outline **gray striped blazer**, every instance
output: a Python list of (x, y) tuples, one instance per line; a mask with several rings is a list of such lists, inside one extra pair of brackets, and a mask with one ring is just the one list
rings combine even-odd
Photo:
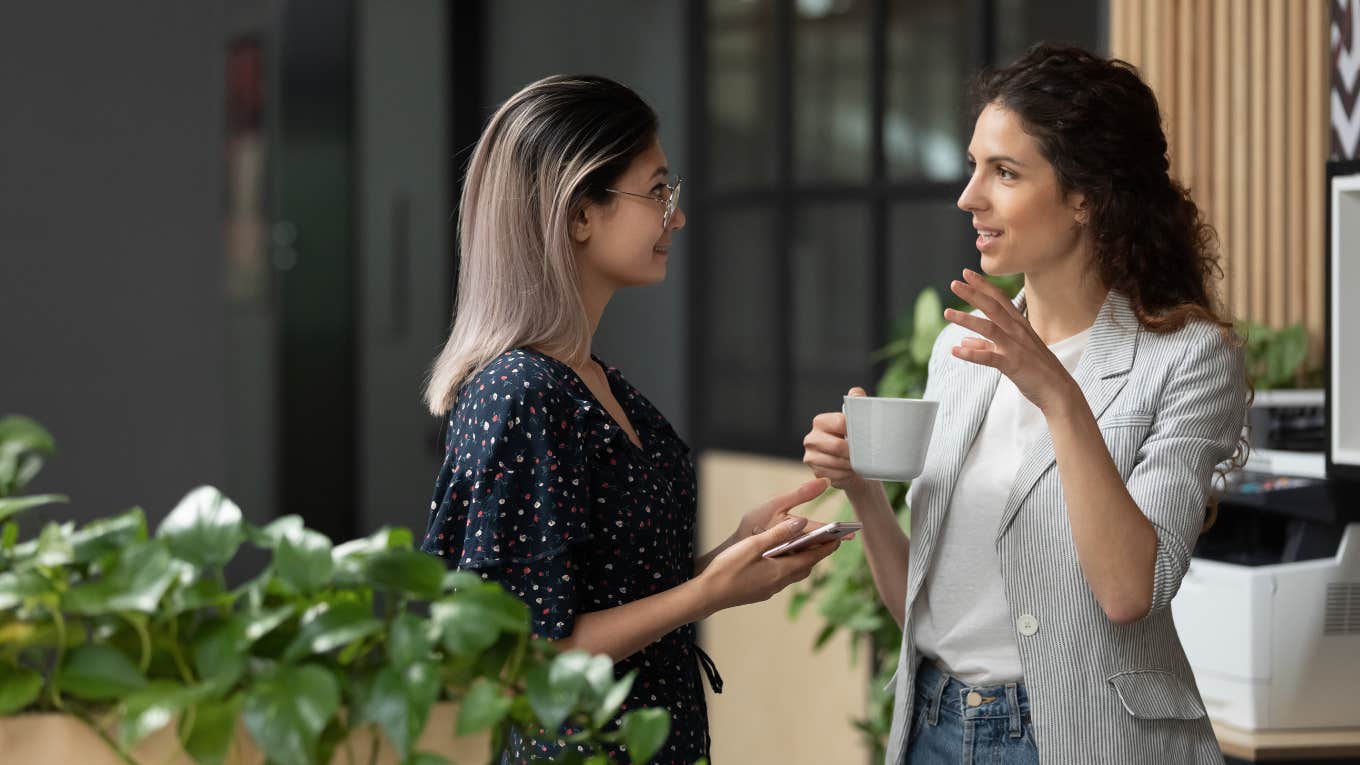
[[(1025, 456), (1012, 485), (995, 542), (1022, 663), (1041, 762), (1145, 765), (1149, 763), (1222, 763), (1222, 757), (1172, 619), (1170, 604), (1187, 569), (1203, 520), (1209, 481), (1215, 466), (1232, 455), (1246, 414), (1246, 384), (1241, 351), (1224, 342), (1217, 327), (1198, 320), (1173, 333), (1151, 333), (1140, 326), (1125, 295), (1111, 291), (1100, 311), (1074, 376), (1096, 417), (1110, 453), (1134, 500), (1154, 525), (1158, 540), (1151, 611), (1143, 620), (1123, 626), (1110, 622), (1085, 582), (1077, 558), (1050, 436), (1046, 432)], [(911, 640), (913, 604), (922, 591), (957, 477), (992, 400), (1000, 376), (996, 370), (956, 359), (949, 351), (968, 331), (951, 324), (934, 344), (925, 398), (941, 401), (925, 469), (910, 489), (910, 548), (905, 631), (895, 683), (895, 707), (885, 763), (899, 765), (908, 742), (917, 654)]]

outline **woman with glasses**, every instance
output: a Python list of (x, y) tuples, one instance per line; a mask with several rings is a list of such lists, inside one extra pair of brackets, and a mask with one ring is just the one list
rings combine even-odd
[[(429, 409), (447, 422), (445, 457), (436, 479), (422, 549), (459, 568), (500, 583), (529, 606), (534, 634), (567, 648), (612, 656), (618, 676), (639, 672), (623, 708), (662, 707), (671, 714), (671, 732), (655, 762), (691, 764), (710, 752), (701, 669), (717, 693), (722, 680), (695, 640), (695, 622), (723, 608), (760, 601), (808, 575), (812, 566), (835, 550), (835, 543), (768, 560), (760, 554), (818, 524), (788, 513), (827, 488), (820, 478), (746, 513), (727, 542), (701, 555), (695, 555), (696, 476), (689, 449), (658, 410), (615, 369), (591, 354), (591, 339), (615, 291), (663, 281), (673, 235), (686, 224), (678, 204), (681, 181), (670, 177), (654, 111), (631, 90), (605, 78), (553, 76), (530, 85), (503, 104), (487, 124), (470, 161), (460, 208), (461, 267), (451, 335), (433, 366), (425, 395)], [(558, 755), (574, 731), (569, 724), (559, 731), (513, 731), (502, 759), (517, 763)]]
[(1024, 275), (1025, 291), (1014, 301), (971, 269), (950, 287), (977, 311), (945, 311), (950, 323), (933, 345), (925, 397), (941, 402), (927, 463), (909, 491), (910, 535), (903, 533), (880, 485), (855, 474), (847, 458), (844, 416), (819, 414), (805, 440), (805, 463), (846, 491), (862, 523), (866, 555), (880, 596), (903, 629), (886, 763), (1222, 763), (1222, 756), (1172, 619), (1171, 606), (1204, 523), (1212, 476), (1221, 464), (1239, 457), (1249, 388), (1239, 341), (1216, 297), (1218, 254), (1213, 233), (1189, 193), (1168, 172), (1167, 144), (1155, 95), (1130, 65), (1069, 47), (1040, 45), (1009, 67), (983, 75), (976, 88), (978, 112), (967, 156), (973, 171), (957, 203), (975, 227), (982, 272)]

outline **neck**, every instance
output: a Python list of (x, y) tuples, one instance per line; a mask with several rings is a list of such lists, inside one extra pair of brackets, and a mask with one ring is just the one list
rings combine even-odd
[[(1093, 270), (1084, 267), (1025, 275), (1025, 296), (1028, 319), (1035, 332), (1047, 346), (1082, 332), (1093, 324), (1106, 297), (1108, 290)], [(1072, 260), (1085, 266), (1084, 261)]]
[[(614, 287), (601, 283), (582, 274), (581, 297), (587, 320), (592, 343), (603, 314), (615, 291)], [(588, 362), (592, 349), (588, 346), (583, 363)]]

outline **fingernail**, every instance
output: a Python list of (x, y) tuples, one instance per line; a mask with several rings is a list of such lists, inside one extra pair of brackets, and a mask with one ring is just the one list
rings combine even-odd
[(790, 527), (796, 527), (800, 525), (805, 522), (802, 518), (795, 517), (784, 521), (784, 525)]

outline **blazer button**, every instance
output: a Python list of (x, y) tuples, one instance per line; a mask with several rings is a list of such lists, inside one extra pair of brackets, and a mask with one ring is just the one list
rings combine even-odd
[(1023, 614), (1017, 620), (1017, 628), (1020, 634), (1027, 637), (1035, 634), (1038, 630), (1038, 622), (1037, 618), (1030, 614)]

